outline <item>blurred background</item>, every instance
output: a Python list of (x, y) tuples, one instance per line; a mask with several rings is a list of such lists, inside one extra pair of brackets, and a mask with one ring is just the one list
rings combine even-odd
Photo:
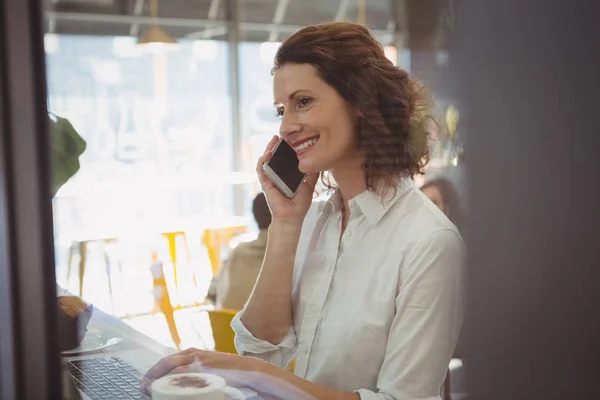
[[(441, 176), (450, 179), (464, 198), (464, 146), (460, 124), (460, 106), (454, 97), (453, 73), (449, 66), (448, 39), (453, 27), (453, 1), (447, 0), (46, 0), (44, 14), (49, 112), (68, 121), (86, 143), (77, 173), (57, 191), (54, 202), (57, 281), (59, 285), (166, 345), (181, 347), (215, 347), (209, 319), (203, 310), (212, 307), (205, 299), (212, 278), (236, 244), (254, 239), (259, 233), (251, 214), (251, 203), (260, 188), (253, 170), (270, 137), (278, 132), (279, 121), (272, 106), (272, 60), (281, 40), (304, 26), (330, 21), (348, 21), (366, 24), (383, 46), (390, 61), (415, 75), (432, 89), (438, 103), (437, 116), (440, 122), (426, 175), (417, 177), (418, 185)], [(154, 300), (156, 292), (169, 291), (168, 305)], [(151, 266), (161, 265), (163, 274), (151, 275)]]

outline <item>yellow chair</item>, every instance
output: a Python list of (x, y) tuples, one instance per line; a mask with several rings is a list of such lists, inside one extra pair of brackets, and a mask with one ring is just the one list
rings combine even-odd
[(216, 310), (207, 310), (213, 334), (215, 345), (215, 351), (229, 353), (237, 354), (234, 344), (234, 332), (230, 325), (233, 318), (236, 315), (237, 311), (229, 309), (220, 309)]
[(290, 363), (287, 368), (287, 370), (291, 372), (295, 372), (296, 360), (296, 358), (294, 358)]
[[(188, 264), (190, 261), (190, 251), (188, 245), (186, 233), (182, 231), (176, 231), (172, 232), (163, 232), (161, 235), (168, 241), (169, 247), (169, 253), (171, 261), (173, 267), (174, 281), (175, 290), (179, 290), (178, 283), (178, 273), (177, 269), (178, 265), (177, 248), (177, 237), (180, 236), (182, 237), (186, 253)], [(192, 274), (194, 288), (197, 288), (196, 276)]]
[(236, 235), (246, 233), (246, 226), (231, 226), (231, 227), (212, 229), (205, 229), (202, 239), (202, 244), (206, 247), (211, 265), (213, 275), (216, 275), (219, 271), (221, 264), (221, 257), (220, 255), (222, 244), (228, 244)]
[[(230, 325), (233, 318), (236, 315), (237, 311), (229, 309), (220, 309), (216, 310), (207, 310), (208, 313), (215, 343), (215, 351), (229, 353), (238, 354), (234, 344), (234, 332)], [(290, 363), (286, 369), (291, 372), (294, 372), (296, 363), (295, 357)]]
[(153, 288), (155, 303), (159, 310), (164, 314), (172, 339), (178, 350), (180, 350), (181, 341), (174, 316), (174, 312), (164, 274), (163, 264), (157, 262), (158, 256), (154, 251), (152, 255), (153, 264), (151, 268), (151, 272), (153, 277)]

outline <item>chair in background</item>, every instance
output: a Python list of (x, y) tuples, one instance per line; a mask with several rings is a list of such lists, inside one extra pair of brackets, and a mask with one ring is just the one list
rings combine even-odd
[(219, 309), (217, 310), (207, 310), (208, 313), (213, 334), (215, 346), (215, 351), (229, 353), (237, 354), (234, 344), (234, 332), (230, 325), (233, 318), (236, 315), (237, 311), (228, 309)]
[(150, 269), (153, 279), (153, 288), (155, 303), (159, 310), (164, 314), (172, 339), (178, 350), (180, 350), (181, 341), (174, 316), (174, 309), (172, 305), (168, 289), (164, 275), (163, 264), (158, 261), (158, 255), (153, 251), (152, 258), (153, 264)]
[(202, 244), (206, 247), (210, 261), (213, 275), (217, 274), (221, 265), (221, 250), (222, 246), (227, 245), (237, 235), (246, 233), (246, 226), (232, 226), (230, 227), (211, 229), (210, 228), (205, 230), (202, 238)]
[[(237, 310), (225, 309), (219, 309), (215, 310), (207, 310), (208, 313), (213, 334), (215, 346), (215, 351), (236, 354), (238, 354), (234, 344), (235, 333), (231, 327), (231, 322), (233, 318), (237, 313)], [(295, 357), (290, 363), (287, 368), (290, 372), (294, 372), (296, 363)]]
[[(112, 272), (112, 266), (107, 248), (117, 242), (116, 238), (81, 238), (73, 241), (70, 248), (67, 271), (67, 289), (69, 280), (72, 273), (72, 266), (75, 253), (79, 254), (78, 276), (79, 284), (79, 288), (78, 296), (83, 298), (83, 286), (87, 263), (88, 249), (89, 245), (101, 244), (105, 263), (105, 270), (108, 282), (108, 286), (111, 304), (113, 303)], [(119, 262), (118, 267), (120, 273), (121, 266)]]
[[(177, 247), (177, 239), (180, 235), (182, 237), (188, 264), (190, 263), (191, 259), (186, 233), (182, 231), (176, 231), (172, 232), (163, 232), (161, 235), (168, 241), (169, 253), (173, 269), (174, 285), (177, 291), (178, 289), (178, 272), (177, 268), (179, 259), (178, 260)], [(194, 288), (197, 288), (197, 284), (195, 274), (192, 273), (193, 285)]]

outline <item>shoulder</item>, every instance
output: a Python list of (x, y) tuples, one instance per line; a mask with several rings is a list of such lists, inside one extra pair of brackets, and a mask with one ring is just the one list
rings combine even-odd
[(395, 225), (401, 225), (410, 231), (410, 242), (414, 243), (427, 239), (432, 240), (443, 237), (450, 238), (462, 243), (462, 238), (457, 228), (441, 210), (436, 206), (417, 188), (414, 187), (407, 191), (405, 195), (397, 201), (390, 213), (391, 222)]
[(386, 217), (391, 230), (395, 231), (399, 246), (403, 251), (403, 272), (406, 273), (411, 271), (415, 272), (434, 264), (444, 266), (452, 269), (461, 267), (465, 254), (465, 248), (463, 240), (456, 226), (417, 188), (410, 188), (394, 205)]

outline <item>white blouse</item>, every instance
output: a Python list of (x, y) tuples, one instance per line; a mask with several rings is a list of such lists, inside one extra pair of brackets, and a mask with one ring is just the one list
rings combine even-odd
[(252, 355), (283, 367), (297, 356), (295, 375), (329, 388), (360, 393), (361, 400), (439, 400), (440, 389), (459, 335), (464, 313), (464, 245), (456, 228), (439, 209), (424, 196), (409, 178), (402, 180), (395, 195), (391, 194), (385, 201), (375, 193), (367, 191), (349, 201), (350, 216), (346, 231), (341, 239), (342, 209), (341, 195), (338, 191), (327, 201), (315, 201), (305, 219), (295, 260), (292, 301), (294, 322), (285, 338), (277, 345), (255, 338), (242, 323), (238, 313), (231, 325), (236, 334), (235, 345), (240, 354)]

